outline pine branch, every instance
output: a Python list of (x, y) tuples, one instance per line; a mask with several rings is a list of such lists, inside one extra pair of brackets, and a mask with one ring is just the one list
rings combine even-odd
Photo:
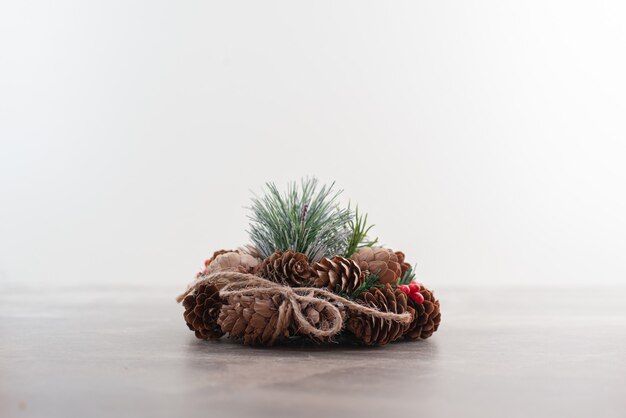
[(266, 194), (252, 198), (249, 234), (252, 241), (264, 258), (276, 251), (294, 250), (306, 254), (311, 262), (319, 261), (322, 257), (341, 254), (346, 247), (350, 233), (349, 224), (353, 216), (351, 210), (340, 208), (337, 201), (342, 190), (334, 191), (334, 185), (318, 187), (318, 180), (314, 178), (303, 178), (299, 184), (293, 182), (289, 184), (285, 193), (281, 194), (274, 183), (266, 183)]
[(376, 238), (372, 241), (367, 240), (367, 235), (374, 225), (367, 225), (367, 214), (359, 216), (358, 205), (357, 204), (355, 211), (354, 217), (350, 222), (349, 227), (351, 231), (347, 247), (344, 253), (344, 257), (348, 258), (354, 254), (358, 249), (366, 247), (371, 247), (378, 243), (378, 238)]

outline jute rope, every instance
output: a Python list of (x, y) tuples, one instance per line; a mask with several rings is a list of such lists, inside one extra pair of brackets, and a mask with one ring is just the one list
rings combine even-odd
[[(238, 295), (242, 296), (281, 295), (285, 301), (279, 306), (277, 329), (271, 340), (277, 338), (281, 330), (288, 325), (289, 316), (288, 303), (301, 332), (319, 339), (329, 338), (339, 333), (344, 325), (339, 308), (331, 302), (342, 305), (351, 311), (371, 316), (382, 320), (398, 322), (402, 324), (409, 324), (412, 316), (407, 312), (400, 314), (389, 312), (383, 312), (347, 299), (323, 289), (311, 287), (302, 287), (296, 288), (282, 285), (262, 278), (255, 275), (231, 271), (220, 271), (202, 277), (189, 284), (186, 290), (175, 299), (180, 302), (198, 287), (204, 284), (213, 284), (220, 289), (220, 295), (226, 297)], [(332, 320), (332, 326), (328, 329), (319, 329), (309, 323), (301, 309), (301, 304), (314, 304), (324, 306), (330, 313)]]

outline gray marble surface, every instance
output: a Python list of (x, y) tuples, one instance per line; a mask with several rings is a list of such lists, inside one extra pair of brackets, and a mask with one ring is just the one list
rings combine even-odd
[(441, 329), (430, 340), (414, 343), (399, 343), (380, 348), (291, 346), (268, 349), (249, 348), (226, 340), (211, 342), (197, 340), (182, 321), (182, 308), (172, 300), (180, 288), (113, 288), (91, 287), (48, 290), (1, 289), (0, 298), (0, 418), (26, 417), (205, 417), (392, 416), (396, 414), (425, 417), (626, 417), (626, 290), (618, 289), (439, 289), (437, 295), (442, 301), (443, 321)]

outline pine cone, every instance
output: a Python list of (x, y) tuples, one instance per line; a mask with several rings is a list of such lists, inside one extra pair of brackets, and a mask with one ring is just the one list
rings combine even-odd
[(397, 255), (392, 250), (384, 248), (373, 248), (367, 247), (361, 249), (350, 257), (360, 265), (361, 271), (371, 274), (375, 274), (379, 275), (378, 284), (396, 284), (398, 280), (402, 277), (402, 268)]
[(420, 338), (425, 339), (431, 336), (438, 328), (441, 320), (440, 303), (434, 296), (432, 291), (422, 286), (420, 292), (424, 298), (423, 304), (418, 304), (409, 297), (408, 304), (408, 309), (414, 316), (413, 320), (404, 336), (406, 339), (413, 340)]
[(313, 272), (308, 262), (307, 255), (290, 250), (285, 252), (275, 252), (263, 261), (256, 270), (256, 274), (267, 279), (290, 286), (295, 287), (301, 286), (309, 284), (313, 276)]
[(186, 323), (190, 330), (194, 331), (197, 338), (202, 339), (216, 339), (221, 337), (223, 333), (217, 321), (222, 303), (218, 289), (212, 285), (200, 285), (194, 292), (186, 296), (183, 301), (183, 305), (185, 309), (184, 316)]
[[(396, 340), (402, 336), (408, 328), (410, 324), (402, 324), (398, 322), (379, 319), (367, 314), (357, 313), (347, 320), (346, 329), (351, 333), (365, 345), (383, 345)], [(387, 284), (382, 288), (373, 288), (367, 291), (360, 293), (357, 299), (366, 305), (377, 309), (383, 312), (391, 312), (400, 314), (407, 312), (407, 297), (405, 293), (398, 289)]]
[(317, 287), (326, 288), (332, 292), (338, 293), (342, 292), (350, 294), (362, 285), (365, 280), (365, 275), (355, 261), (340, 256), (336, 256), (331, 259), (325, 257), (313, 266), (313, 270), (315, 275), (314, 284)]
[(231, 250), (220, 250), (215, 252), (211, 258), (205, 262), (205, 269), (197, 275), (207, 275), (219, 271), (237, 271), (243, 273), (252, 273), (259, 264), (260, 260), (242, 250), (233, 251)]
[(271, 345), (275, 340), (289, 335), (288, 327), (291, 321), (292, 312), (291, 307), (288, 303), (284, 303), (284, 297), (278, 293), (273, 295), (269, 294), (259, 294), (254, 296), (240, 295), (233, 295), (228, 298), (228, 303), (223, 305), (219, 314), (218, 323), (223, 331), (233, 338), (242, 338), (245, 345)]
[(398, 263), (400, 264), (401, 272), (400, 278), (404, 277), (405, 274), (411, 269), (411, 265), (409, 263), (405, 262), (405, 255), (404, 253), (400, 251), (396, 251), (394, 254), (396, 255), (398, 259)]
[[(332, 315), (326, 304), (319, 302), (314, 302), (300, 301), (300, 307), (301, 311), (309, 323), (318, 329), (326, 331), (332, 328), (334, 324), (333, 323), (335, 319)], [(338, 307), (341, 315), (342, 322), (346, 321), (346, 315), (345, 310), (342, 306)], [(291, 334), (296, 335), (298, 332), (298, 327), (294, 323)], [(328, 338), (323, 340), (319, 342), (327, 342)], [(315, 338), (309, 335), (306, 335), (308, 337)]]
[(225, 254), (234, 252), (234, 250), (229, 250), (221, 249), (223, 250), (218, 250), (214, 252), (211, 258), (205, 261), (205, 267), (207, 267), (219, 256)]

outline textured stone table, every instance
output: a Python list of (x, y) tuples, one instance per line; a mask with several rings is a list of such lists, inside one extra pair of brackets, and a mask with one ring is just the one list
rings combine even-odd
[(294, 346), (255, 350), (229, 341), (207, 342), (197, 340), (182, 322), (182, 308), (173, 302), (179, 288), (70, 288), (33, 292), (7, 287), (0, 289), (0, 418), (26, 417), (220, 417), (364, 416), (475, 417), (626, 417), (626, 291), (622, 289), (526, 289), (438, 289), (437, 296), (442, 300), (443, 322), (439, 332), (425, 342), (393, 344), (382, 348)]

